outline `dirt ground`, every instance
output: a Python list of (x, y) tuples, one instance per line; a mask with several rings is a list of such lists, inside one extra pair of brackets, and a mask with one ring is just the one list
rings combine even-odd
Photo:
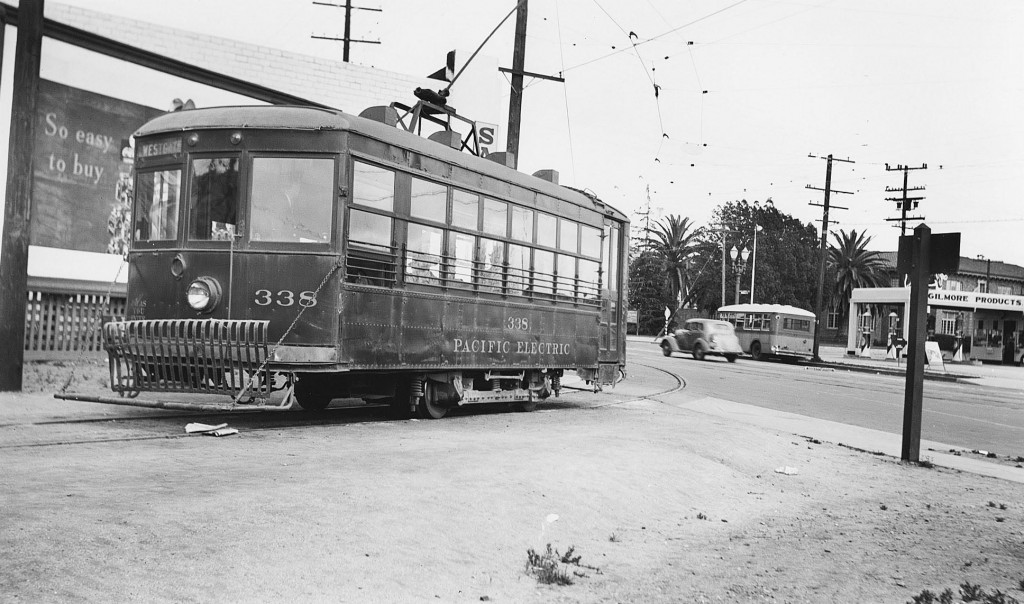
[[(9, 602), (690, 602), (908, 602), (925, 590), (936, 592), (968, 583), (1024, 602), (1024, 485), (940, 468), (925, 468), (832, 444), (677, 408), (687, 391), (655, 399), (643, 398), (664, 380), (658, 373), (637, 367), (616, 390), (600, 394), (570, 393), (529, 413), (461, 412), (439, 421), (385, 421), (384, 416), (259, 430), (257, 420), (239, 418), (240, 434), (229, 437), (182, 436), (183, 420), (169, 413), (141, 426), (117, 419), (119, 410), (96, 404), (88, 413), (111, 420), (73, 424), (83, 443), (43, 446), (50, 424), (4, 421), (6, 411), (37, 404), (54, 418), (68, 416), (67, 403), (43, 395), (0, 395), (0, 601)], [(563, 555), (571, 546), (579, 564), (561, 564), (572, 585), (544, 585), (526, 570), (529, 549), (543, 553), (548, 543)], [(53, 391), (68, 375), (52, 367), (26, 370), (26, 393)], [(77, 368), (85, 384), (106, 379)]]

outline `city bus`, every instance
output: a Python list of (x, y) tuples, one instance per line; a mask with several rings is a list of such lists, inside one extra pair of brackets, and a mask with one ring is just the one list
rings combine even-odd
[(769, 358), (778, 358), (791, 362), (803, 359), (808, 360), (813, 357), (813, 343), (816, 318), (813, 312), (792, 306), (775, 304), (736, 304), (720, 307), (717, 312), (717, 317), (734, 325), (736, 334), (744, 351), (756, 360), (765, 360)]

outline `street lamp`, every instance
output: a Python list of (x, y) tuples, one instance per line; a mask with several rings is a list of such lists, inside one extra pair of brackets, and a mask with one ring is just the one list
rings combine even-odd
[(735, 303), (739, 304), (740, 274), (741, 268), (746, 262), (750, 256), (750, 250), (743, 248), (742, 250), (738, 250), (736, 246), (733, 246), (729, 253), (733, 263), (733, 268), (735, 275)]

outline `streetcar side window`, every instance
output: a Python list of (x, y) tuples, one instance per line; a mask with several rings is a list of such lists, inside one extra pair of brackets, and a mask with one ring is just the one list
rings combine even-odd
[(601, 231), (597, 228), (581, 225), (580, 242), (580, 253), (591, 258), (599, 259), (601, 250)]
[(508, 245), (508, 277), (507, 288), (509, 294), (523, 295), (529, 286), (530, 264), (530, 248), (524, 246), (513, 244)]
[(484, 198), (483, 228), (483, 232), (489, 234), (503, 237), (507, 236), (507, 227), (508, 204), (498, 201)]
[(511, 237), (518, 241), (529, 243), (533, 243), (534, 210), (517, 206), (512, 206), (511, 217)]
[(354, 165), (353, 203), (363, 206), (390, 212), (394, 210), (395, 186), (395, 175), (392, 171), (356, 161)]
[(452, 226), (474, 230), (478, 228), (479, 196), (457, 189), (453, 191), (452, 200), (452, 218), (451, 222)]
[(411, 189), (410, 215), (415, 218), (420, 218), (438, 222), (445, 222), (447, 214), (447, 186), (420, 179), (412, 178)]
[(206, 241), (213, 240), (229, 240), (235, 235), (238, 215), (239, 170), (237, 157), (209, 157), (192, 160), (189, 206), (189, 239)]
[(571, 298), (575, 296), (575, 275), (576, 257), (564, 254), (557, 254), (557, 294), (564, 297)]
[(550, 247), (555, 247), (556, 238), (558, 233), (557, 228), (557, 217), (542, 213), (538, 213), (537, 218), (537, 236), (536, 241), (540, 244)]
[(177, 236), (178, 209), (180, 196), (181, 169), (139, 173), (137, 177), (134, 214), (135, 219), (134, 238), (135, 242), (148, 241), (160, 241), (175, 240)]
[(479, 282), (480, 290), (500, 293), (502, 289), (502, 279), (505, 243), (504, 242), (484, 238), (480, 238), (480, 257)]
[(553, 292), (554, 288), (554, 253), (549, 251), (539, 250), (534, 250), (534, 263), (531, 277), (532, 287), (533, 291), (537, 294), (550, 296)]
[(584, 299), (595, 300), (599, 297), (599, 268), (600, 264), (596, 261), (580, 259), (578, 263), (579, 276), (578, 289), (579, 297)]
[(578, 252), (578, 240), (579, 224), (561, 218), (559, 226), (559, 234), (558, 247), (562, 250), (574, 253)]
[(408, 229), (406, 269), (406, 283), (440, 284), (443, 233), (442, 229), (414, 223), (409, 223)]
[(475, 246), (475, 237), (464, 233), (451, 232), (449, 240), (449, 250), (450, 264), (448, 276), (449, 282), (453, 285), (471, 286), (473, 275), (473, 258)]
[(392, 221), (390, 217), (358, 210), (353, 208), (350, 213), (349, 224), (349, 237), (351, 245), (367, 247), (384, 252), (390, 252), (391, 242)]
[(335, 164), (332, 158), (260, 158), (253, 159), (253, 165), (250, 238), (255, 241), (311, 243), (329, 243), (331, 238)]

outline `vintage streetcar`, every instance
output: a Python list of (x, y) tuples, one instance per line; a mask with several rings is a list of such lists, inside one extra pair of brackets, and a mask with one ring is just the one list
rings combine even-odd
[(590, 194), (556, 184), (376, 120), (318, 108), (270, 106), (213, 108), (173, 112), (150, 121), (135, 134), (133, 234), (129, 255), (126, 319), (103, 325), (113, 390), (126, 398), (141, 393), (185, 392), (231, 396), (233, 404), (260, 404), (282, 393), (306, 410), (321, 410), (336, 398), (387, 399), (395, 412), (439, 419), (453, 406), (479, 402), (502, 402), (527, 410), (561, 388), (562, 374), (571, 370), (595, 390), (624, 376), (627, 217)]

